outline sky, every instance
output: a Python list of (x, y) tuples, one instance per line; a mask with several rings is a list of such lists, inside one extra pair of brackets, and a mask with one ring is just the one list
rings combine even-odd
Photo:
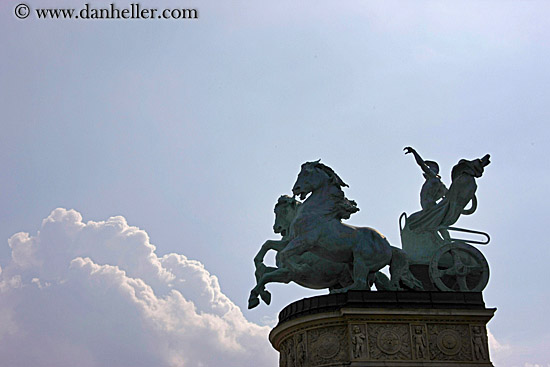
[[(459, 218), (456, 226), (489, 232), (492, 243), (479, 247), (489, 262), (491, 278), (483, 293), (486, 306), (498, 308), (488, 326), (492, 360), (497, 367), (550, 367), (550, 323), (547, 313), (550, 252), (546, 232), (550, 166), (545, 156), (550, 136), (548, 97), (550, 90), (549, 3), (545, 1), (240, 1), (141, 1), (141, 7), (198, 9), (199, 19), (109, 20), (71, 20), (17, 19), (13, 12), (19, 1), (5, 0), (0, 3), (0, 337), (0, 359), (10, 366), (189, 366), (276, 366), (279, 359), (266, 338), (282, 307), (298, 299), (328, 292), (307, 290), (296, 285), (269, 284), (273, 303), (247, 310), (247, 298), (255, 283), (253, 257), (266, 239), (280, 239), (273, 231), (273, 208), (280, 194), (290, 194), (302, 162), (322, 159), (350, 186), (344, 191), (361, 209), (345, 223), (376, 228), (399, 248), (399, 214), (420, 210), (419, 193), (424, 178), (411, 156), (402, 154), (404, 146), (413, 146), (424, 158), (438, 161), (443, 181), (449, 186), (451, 167), (463, 158), (474, 159), (490, 153), (492, 162), (478, 181), (478, 209), (473, 216)], [(26, 0), (28, 7), (82, 8), (86, 2)], [(96, 7), (107, 7), (110, 1), (86, 1)], [(129, 7), (130, 2), (116, 2), (117, 8)]]

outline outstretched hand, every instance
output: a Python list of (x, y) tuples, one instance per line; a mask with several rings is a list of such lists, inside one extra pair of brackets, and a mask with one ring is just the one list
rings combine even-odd
[(490, 160), (490, 154), (486, 154), (483, 158), (481, 158), (482, 165), (485, 167), (486, 166), (490, 164), (491, 163)]
[(406, 147), (404, 148), (405, 154), (414, 153), (415, 151), (415, 149), (411, 147)]

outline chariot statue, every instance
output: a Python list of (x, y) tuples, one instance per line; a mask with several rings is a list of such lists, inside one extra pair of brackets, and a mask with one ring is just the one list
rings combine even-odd
[[(407, 216), (404, 212), (399, 219), (402, 247), (409, 257), (412, 271), (424, 280), (424, 288), (445, 291), (482, 291), (488, 283), (489, 275), (489, 268), (486, 259), (478, 249), (471, 244), (486, 245), (491, 240), (487, 233), (453, 226), (461, 215), (471, 215), (476, 211), (478, 203), (475, 193), (477, 189), (476, 179), (481, 177), (486, 166), (490, 164), (490, 154), (479, 159), (469, 160), (462, 159), (453, 168), (451, 172), (451, 184), (448, 191), (442, 182), (440, 188), (445, 192), (443, 196), (429, 194), (437, 190), (423, 190), (431, 179), (433, 187), (438, 185), (432, 180), (439, 180), (437, 173), (412, 147), (406, 147), (404, 152), (413, 154), (416, 161), (425, 173), (426, 181), (421, 192), (422, 210)], [(460, 232), (481, 236), (482, 240), (460, 239), (450, 237), (452, 232)]]
[[(292, 191), (293, 196), (282, 195), (276, 202), (274, 232), (282, 235), (281, 240), (267, 240), (254, 259), (257, 285), (252, 289), (248, 302), (249, 309), (258, 306), (261, 298), (268, 305), (272, 297), (265, 287), (270, 282), (288, 283), (292, 281), (307, 288), (318, 289), (328, 289), (330, 293), (339, 293), (351, 290), (370, 290), (374, 285), (377, 290), (396, 291), (404, 290), (479, 291), (488, 283), (488, 268), (485, 258), (471, 243), (488, 243), (489, 236), (482, 232), (451, 227), (462, 214), (471, 214), (477, 207), (475, 179), (481, 177), (484, 167), (489, 164), (489, 155), (473, 161), (462, 160), (452, 169), (452, 183), (448, 190), (440, 180), (437, 163), (430, 161), (424, 161), (413, 148), (407, 147), (405, 151), (414, 155), (426, 178), (421, 194), (422, 210), (409, 216), (403, 213), (399, 220), (401, 231), (402, 249), (390, 245), (385, 236), (373, 228), (352, 226), (341, 222), (360, 210), (355, 202), (347, 198), (342, 188), (349, 186), (329, 167), (319, 161), (303, 163)], [(448, 233), (452, 230), (484, 235), (485, 241), (471, 241), (452, 239)], [(269, 250), (276, 250), (276, 267), (266, 266), (262, 261)], [(390, 279), (379, 270), (389, 265)], [(465, 209), (469, 202), (473, 203), (470, 209)]]

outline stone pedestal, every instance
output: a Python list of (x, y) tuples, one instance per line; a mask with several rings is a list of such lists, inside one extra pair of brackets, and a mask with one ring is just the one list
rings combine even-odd
[(344, 294), (334, 294), (303, 299), (287, 306), (279, 313), (279, 323), (271, 332), (269, 338), (274, 348), (280, 352), (279, 367), (356, 366), (492, 366), (489, 356), (486, 325), (497, 309), (486, 309), (481, 293), (439, 292), (383, 292), (351, 291)]

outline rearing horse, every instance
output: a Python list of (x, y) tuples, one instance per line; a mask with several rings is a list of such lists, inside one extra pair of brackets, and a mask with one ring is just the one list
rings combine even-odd
[[(254, 308), (259, 304), (259, 296), (265, 303), (270, 304), (271, 295), (265, 288), (265, 284), (273, 282), (287, 283), (291, 281), (308, 288), (317, 289), (328, 288), (331, 293), (337, 293), (341, 289), (353, 284), (351, 270), (349, 264), (332, 262), (311, 252), (307, 252), (282, 260), (280, 253), (290, 242), (290, 225), (294, 220), (302, 203), (289, 196), (283, 195), (279, 199), (275, 207), (275, 223), (273, 227), (275, 233), (279, 233), (284, 237), (280, 240), (269, 240), (264, 243), (254, 259), (256, 270), (255, 274), (257, 283), (251, 292), (247, 307)], [(402, 286), (411, 289), (422, 289), (422, 284), (414, 278), (409, 270), (409, 262), (406, 253), (399, 248), (391, 247), (392, 255), (390, 266), (391, 281), (381, 272), (375, 273), (375, 282), (377, 290), (400, 290)], [(276, 263), (277, 267), (268, 267), (263, 264), (264, 255), (270, 250), (277, 250)]]
[[(284, 237), (280, 240), (269, 240), (265, 242), (254, 259), (256, 269), (255, 273), (257, 284), (251, 292), (247, 307), (254, 308), (259, 304), (259, 296), (269, 305), (271, 298), (270, 294), (265, 288), (265, 284), (273, 282), (288, 283), (293, 281), (302, 286), (313, 289), (322, 289), (327, 288), (332, 292), (336, 289), (342, 288), (353, 283), (349, 267), (345, 264), (331, 262), (312, 253), (305, 253), (283, 259), (279, 256), (281, 252), (289, 242), (289, 228), (296, 215), (301, 203), (290, 196), (282, 195), (275, 206), (275, 223), (273, 227), (275, 233), (279, 233)], [(276, 258), (276, 267), (268, 267), (263, 264), (264, 255), (270, 250), (278, 251)]]
[[(404, 254), (401, 250), (392, 247), (384, 236), (374, 229), (366, 227), (356, 227), (344, 224), (340, 222), (359, 210), (355, 202), (347, 199), (341, 188), (349, 186), (329, 167), (317, 161), (303, 164), (292, 191), (295, 196), (299, 195), (302, 200), (306, 199), (300, 207), (295, 218), (290, 227), (290, 241), (279, 253), (281, 260), (307, 252), (311, 253), (335, 263), (346, 264), (352, 268), (353, 284), (335, 291), (342, 292), (353, 289), (358, 290), (369, 290), (374, 282), (376, 272), (390, 263), (392, 259), (392, 252), (398, 251)], [(410, 273), (407, 263), (403, 280), (409, 280), (416, 286), (419, 282)]]

